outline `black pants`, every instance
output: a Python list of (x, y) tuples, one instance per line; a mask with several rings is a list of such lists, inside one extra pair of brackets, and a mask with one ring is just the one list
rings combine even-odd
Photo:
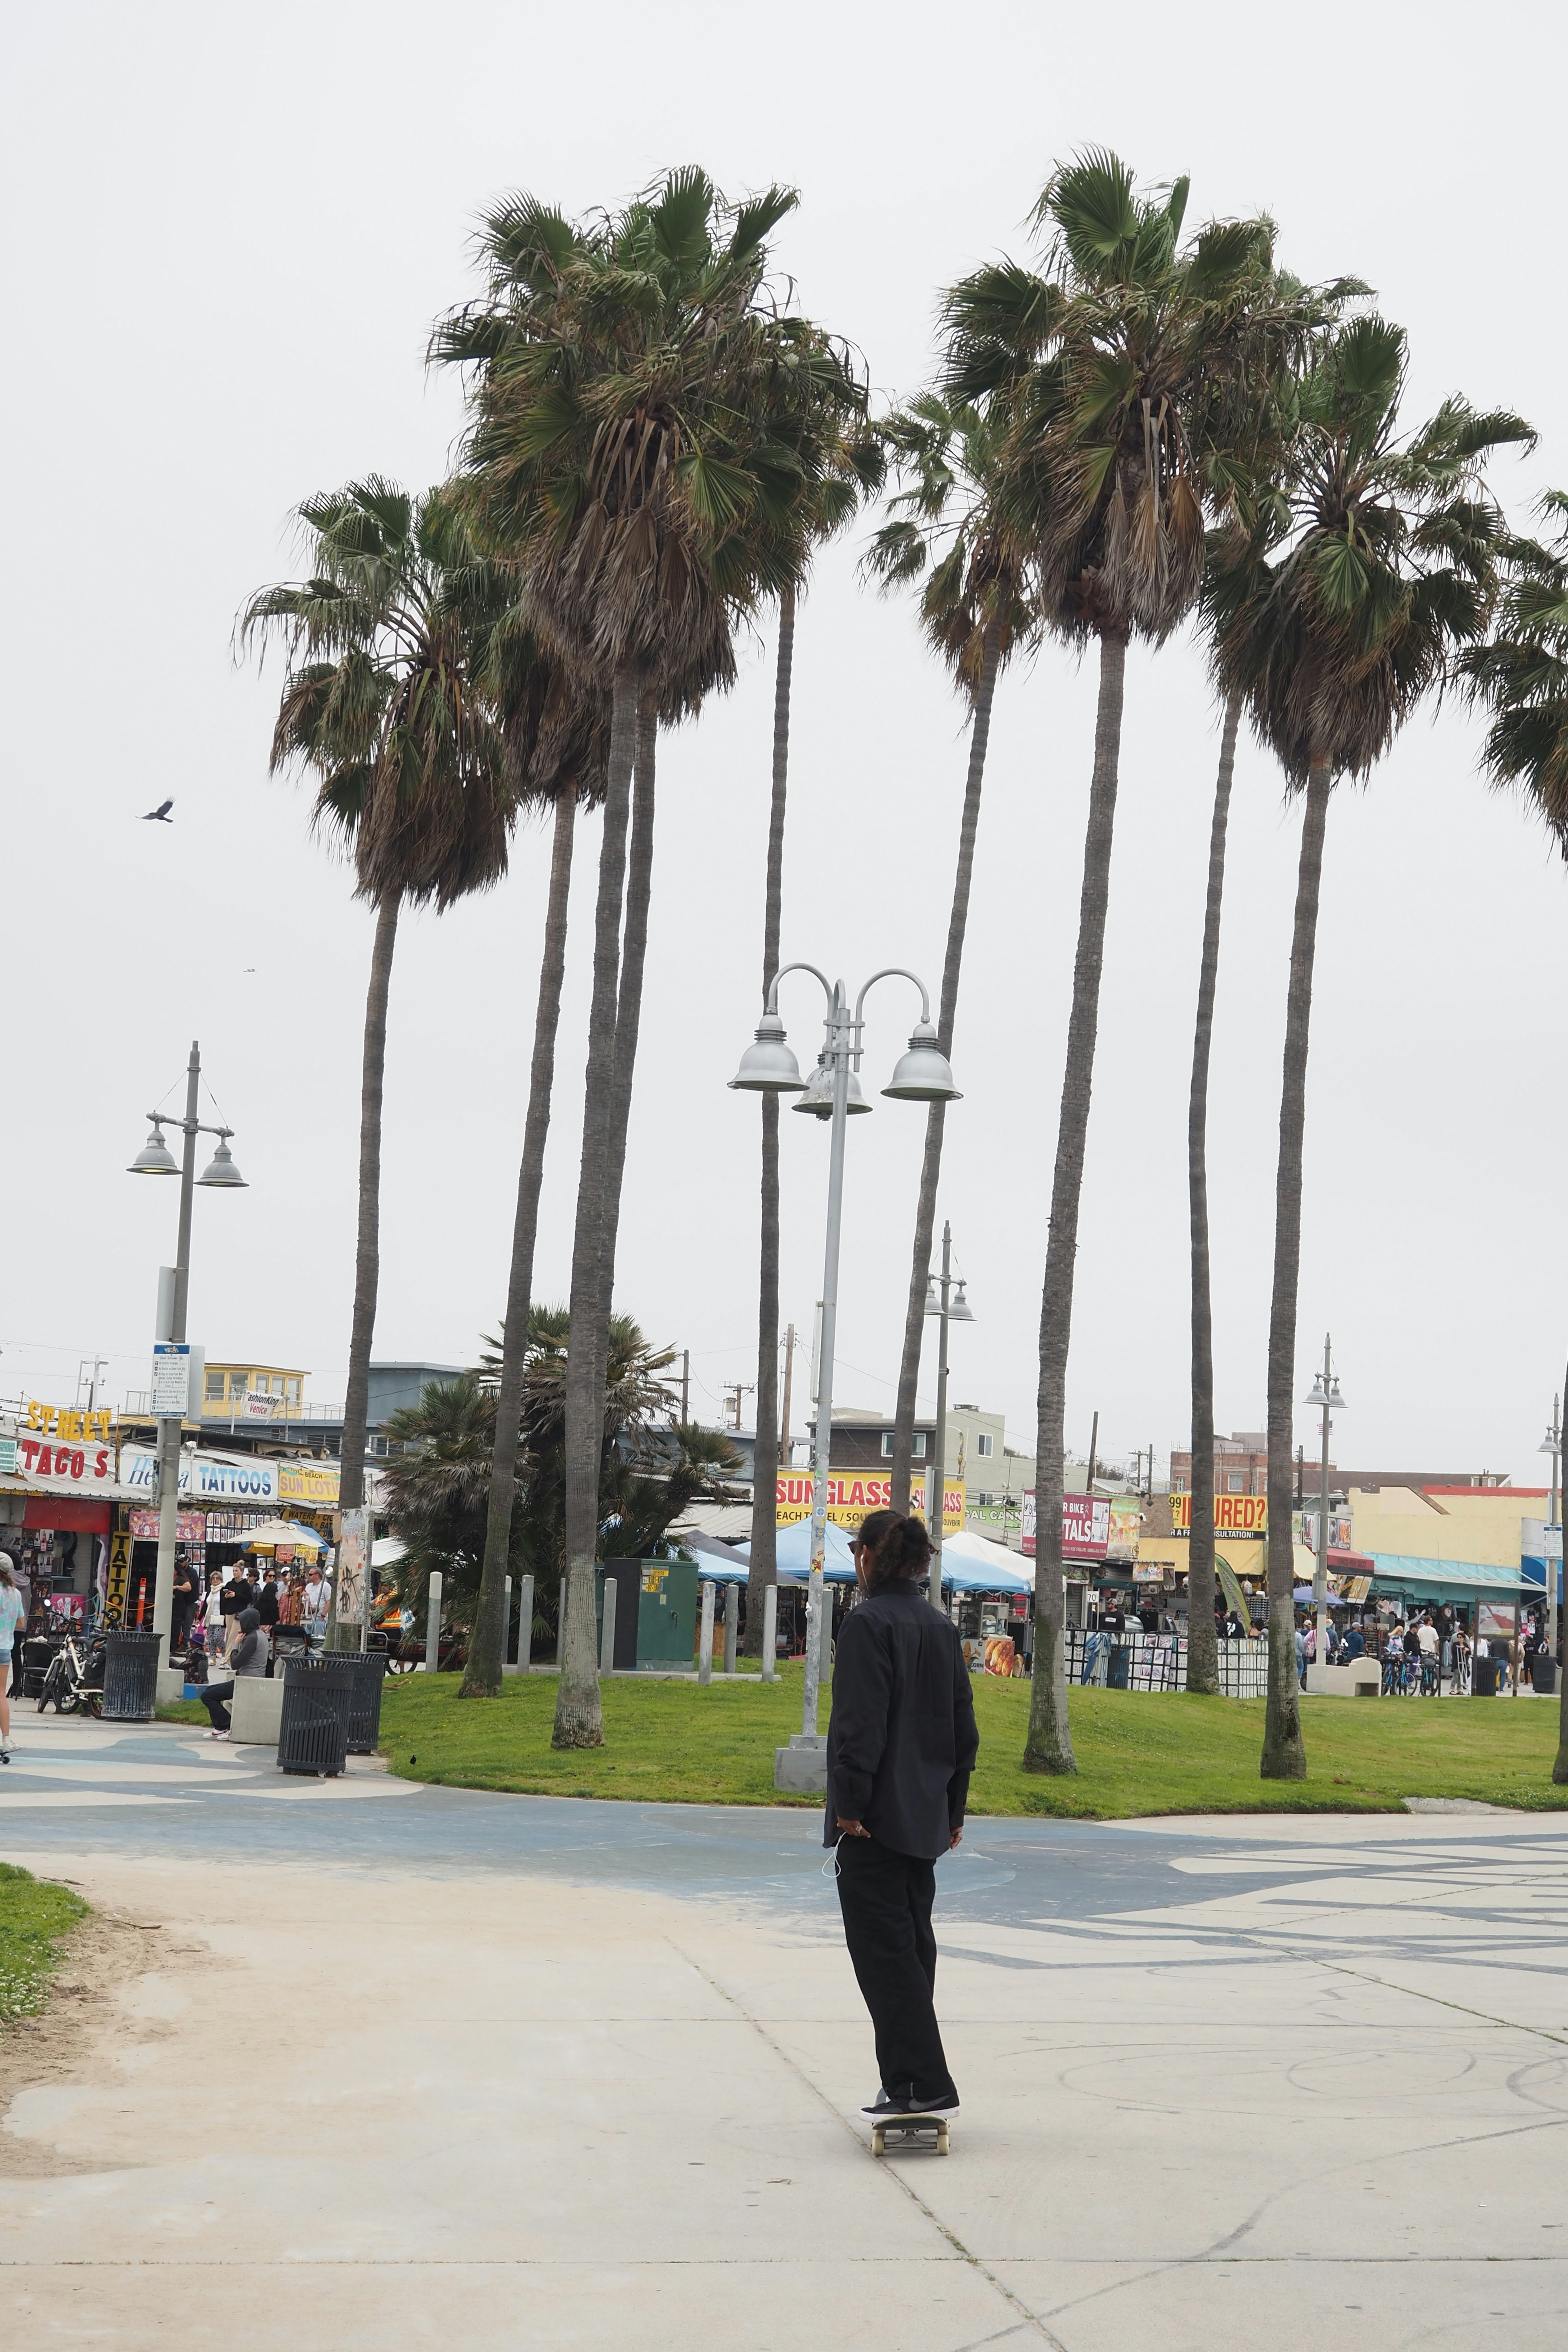
[(222, 1731), (229, 1730), (231, 1724), (230, 1711), (226, 1702), (234, 1696), (236, 1683), (231, 1679), (227, 1681), (205, 1685), (198, 1694), (202, 1704), (206, 1707), (214, 1728)]
[(837, 1846), (838, 1892), (848, 1952), (873, 2023), (880, 2084), (895, 2097), (914, 2103), (956, 2098), (933, 2007), (937, 1945), (931, 1920), (934, 1893), (934, 1863), (894, 1852), (872, 1839), (844, 1836)]

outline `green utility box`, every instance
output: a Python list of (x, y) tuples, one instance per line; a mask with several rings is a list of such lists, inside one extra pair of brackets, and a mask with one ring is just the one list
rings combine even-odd
[(600, 1562), (595, 1579), (596, 1640), (602, 1651), (603, 1600), (605, 1579), (614, 1579), (617, 1589), (614, 1664), (616, 1671), (659, 1667), (689, 1670), (692, 1664), (698, 1617), (699, 1572), (695, 1563), (670, 1559), (640, 1560), (626, 1559)]

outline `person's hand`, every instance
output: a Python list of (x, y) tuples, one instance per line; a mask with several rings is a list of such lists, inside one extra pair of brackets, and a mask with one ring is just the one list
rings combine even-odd
[(837, 1829), (843, 1834), (859, 1838), (868, 1838), (870, 1834), (859, 1819), (849, 1819), (840, 1816), (836, 1818)]
[(950, 1851), (956, 1850), (962, 1840), (963, 1832), (963, 1825), (962, 1822), (950, 1830)]

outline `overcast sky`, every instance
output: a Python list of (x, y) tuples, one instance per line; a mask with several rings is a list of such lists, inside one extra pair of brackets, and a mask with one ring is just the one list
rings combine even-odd
[[(858, 344), (879, 395), (912, 393), (930, 367), (936, 289), (1026, 236), (1023, 223), (1055, 159), (1104, 142), (1151, 182), (1192, 173), (1189, 221), (1267, 208), (1299, 274), (1360, 273), (1411, 335), (1410, 421), (1453, 390), (1524, 411), (1542, 446), (1495, 477), (1513, 514), (1568, 471), (1558, 277), (1561, 15), (1544, 5), (1406, 10), (1325, 0), (1301, 26), (1251, 5), (1086, 11), (1001, 1), (978, 16), (820, 5), (544, 11), (463, 0), (276, 0), (262, 8), (58, 4), (12, 19), (3, 105), (8, 326), (5, 962), (10, 1014), (0, 1391), (71, 1399), (79, 1358), (107, 1355), (112, 1392), (144, 1385), (158, 1264), (173, 1255), (175, 1190), (121, 1173), (197, 1036), (249, 1191), (197, 1196), (190, 1331), (213, 1354), (308, 1366), (317, 1396), (341, 1397), (351, 1303), (361, 1027), (371, 922), (306, 826), (303, 790), (265, 773), (279, 670), (236, 667), (230, 633), (246, 594), (292, 569), (289, 510), (303, 495), (375, 469), (418, 487), (440, 478), (462, 425), (458, 383), (424, 370), (430, 321), (471, 292), (475, 218), (503, 190), (526, 186), (571, 212), (616, 204), (668, 165), (699, 160), (734, 194), (782, 179), (803, 192), (778, 253), (812, 314)], [(1545, 1473), (1536, 1449), (1568, 1348), (1568, 1269), (1560, 1243), (1568, 880), (1521, 810), (1478, 782), (1474, 726), (1453, 708), (1413, 724), (1367, 790), (1336, 792), (1328, 831), (1310, 1082), (1299, 1355), (1303, 1378), (1331, 1326), (1351, 1408), (1335, 1440), (1339, 1464)], [(724, 1090), (756, 1017), (772, 696), (772, 629), (744, 648), (739, 688), (664, 745), (650, 953), (616, 1290), (652, 1338), (691, 1349), (698, 1408), (755, 1374), (756, 1100)], [(1130, 656), (1116, 854), (1078, 1273), (1068, 1428), (1080, 1447), (1099, 1409), (1103, 1451), (1186, 1443), (1185, 1101), (1216, 726), (1199, 654), (1182, 641)], [(1011, 1442), (1032, 1446), (1038, 1299), (1091, 746), (1094, 671), (1053, 650), (998, 689), (953, 1063), (966, 1098), (950, 1113), (942, 1201), (978, 1320), (953, 1336), (954, 1394), (1006, 1413)], [(404, 924), (391, 997), (378, 1356), (465, 1362), (501, 1313), (531, 1029), (547, 842), (525, 833), (509, 882), (481, 904)], [(856, 984), (883, 962), (940, 977), (965, 752), (963, 717), (902, 604), (857, 584), (861, 533), (822, 557), (798, 625), (783, 945)], [(1262, 1426), (1280, 1039), (1299, 823), (1266, 756), (1244, 743), (1234, 801), (1211, 1111), (1217, 1425)], [(891, 983), (870, 999), (866, 1079), (877, 1116), (850, 1129), (837, 1394), (844, 1403), (891, 1406), (924, 1114), (878, 1099), (915, 1006)], [(565, 1295), (576, 1171), (595, 826), (583, 838), (536, 1291)], [(820, 1286), (826, 1130), (784, 1118), (783, 1313), (808, 1329)], [(792, 982), (784, 1008), (804, 1061), (820, 1033), (813, 982)], [(173, 826), (136, 822), (172, 794)]]

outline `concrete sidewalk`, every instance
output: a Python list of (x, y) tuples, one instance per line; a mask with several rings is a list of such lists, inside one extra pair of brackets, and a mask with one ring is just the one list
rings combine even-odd
[[(22, 2091), (5, 2118), (15, 2158), (30, 2144), (74, 2170), (0, 2177), (0, 2293), (17, 2342), (137, 2351), (176, 2345), (244, 2352), (404, 2352), (404, 2347), (800, 2352), (866, 2340), (903, 2352), (1047, 2342), (1079, 2352), (1300, 2352), (1485, 2340), (1507, 2352), (1558, 2352), (1568, 2300), (1568, 2011), (1562, 1972), (1568, 1911), (1568, 1835), (1552, 1822), (1339, 1821), (1149, 1825), (1050, 1843), (1046, 1824), (971, 1825), (974, 1881), (1011, 1879), (1036, 1827), (1063, 1873), (1102, 1865), (1096, 1897), (1046, 1918), (973, 1899), (944, 1865), (941, 2008), (964, 2103), (951, 2156), (873, 2159), (855, 2106), (874, 2087), (869, 2032), (814, 1866), (809, 1901), (725, 1900), (512, 1870), (429, 1874), (246, 1862), (247, 1824), (279, 1811), (228, 1803), (162, 1817), (228, 1824), (211, 1858), (115, 1855), (108, 1835), (69, 1856), (82, 1816), (52, 1815), (57, 1872), (177, 1935), (187, 1955), (121, 1989), (111, 2021), (87, 2037), (75, 2085)], [(699, 1842), (712, 1827), (700, 1809), (659, 1808), (659, 1843)], [(751, 1827), (800, 1856), (801, 1817), (763, 1813)], [(311, 1827), (370, 1817), (341, 1801), (308, 1808)], [(547, 1815), (515, 1799), (514, 1831)]]

